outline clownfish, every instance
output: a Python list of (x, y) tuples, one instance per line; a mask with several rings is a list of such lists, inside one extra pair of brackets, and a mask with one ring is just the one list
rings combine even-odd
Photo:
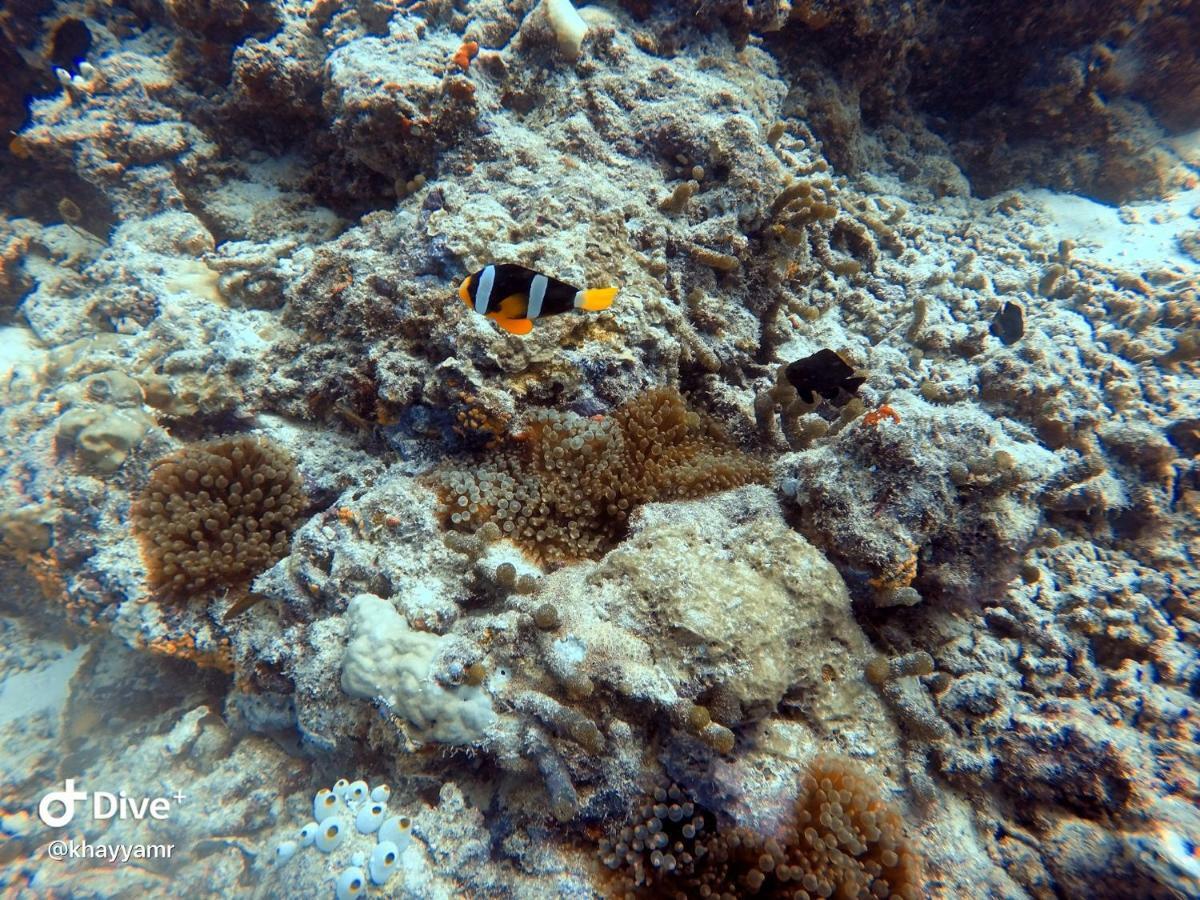
[(492, 264), (464, 279), (459, 287), (458, 295), (468, 307), (494, 321), (503, 329), (514, 334), (527, 334), (533, 329), (533, 320), (543, 316), (559, 314), (575, 310), (599, 311), (609, 308), (618, 292), (617, 288), (578, 289), (564, 282), (515, 264)]

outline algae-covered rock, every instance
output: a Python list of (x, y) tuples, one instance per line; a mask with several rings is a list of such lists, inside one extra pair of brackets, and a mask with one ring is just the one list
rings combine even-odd
[(58, 436), (74, 445), (83, 463), (101, 474), (113, 473), (122, 465), (133, 447), (139, 443), (154, 420), (138, 409), (121, 409), (110, 404), (101, 404), (93, 407), (80, 407), (69, 410), (59, 419)]
[(868, 651), (865, 637), (851, 615), (849, 594), (841, 576), (823, 554), (785, 524), (769, 491), (749, 488), (725, 496), (719, 504), (649, 505), (635, 521), (635, 534), (604, 560), (593, 577), (611, 602), (627, 604), (627, 614), (655, 625), (654, 660), (678, 682), (722, 687), (736, 696), (744, 708), (770, 713), (790, 688), (801, 684), (814, 707), (832, 716), (846, 701), (840, 686), (831, 687), (822, 673), (826, 667), (846, 671)]
[(43, 551), (50, 547), (52, 539), (51, 523), (54, 513), (46, 506), (29, 505), (16, 509), (0, 512), (0, 550), (14, 554), (20, 554)]
[[(277, 871), (271, 854), (312, 815), (314, 790), (340, 776), (388, 783), (413, 829), (400, 880), (366, 891), (421, 896), (608, 896), (578, 840), (646, 821), (694, 824), (639, 811), (646, 788), (672, 781), (705, 812), (701, 823), (779, 833), (814, 752), (854, 756), (900, 808), (928, 861), (929, 895), (965, 898), (1187, 894), (1193, 798), (1200, 583), (1193, 558), (1200, 501), (1190, 411), (1198, 407), (1194, 195), (1079, 219), (1062, 197), (999, 188), (1031, 179), (1112, 199), (1192, 180), (1198, 151), (1183, 139), (1160, 147), (1151, 111), (1182, 129), (1195, 119), (1196, 56), (1179, 0), (1135, 16), (1070, 0), (995, 17), (980, 4), (823, 4), (733, 0), (570, 3), (565, 0), (18, 2), (0, 14), (0, 31), (23, 58), (0, 109), (19, 112), (0, 148), (0, 317), (15, 324), (0, 341), (0, 580), (39, 623), (0, 616), (0, 679), (31, 668), (43, 624), (65, 619), (114, 636), (91, 652), (66, 737), (37, 717), (15, 717), (0, 741), (19, 761), (0, 776), (7, 852), (0, 881), (59, 895), (332, 895), (370, 836), (360, 834), (329, 855), (310, 847)], [(313, 513), (248, 586), (252, 609), (224, 597), (168, 605), (151, 593), (130, 510), (155, 461), (187, 444), (259, 433), (294, 455)], [(536, 444), (538, 414), (604, 432), (631, 398), (674, 390), (748, 453), (769, 454), (784, 506), (766, 489), (656, 492), (620, 503), (641, 469), (659, 475), (671, 455), (643, 435), (611, 462), (611, 493), (495, 497), (467, 488), (446, 532), (431, 468), (479, 474)], [(110, 844), (171, 840), (192, 853), (149, 866), (43, 865), (35, 804), (61, 777), (110, 791), (183, 786), (198, 798), (169, 823), (110, 822)], [(455, 295), (464, 275), (506, 261), (579, 286), (620, 288), (611, 310), (542, 317), (526, 337), (506, 333)], [(773, 393), (771, 373), (825, 349), (862, 373), (853, 404), (794, 407)], [(591, 503), (623, 521), (591, 552), (530, 556), (501, 529), (551, 517), (570, 533)], [(1004, 344), (988, 326), (1010, 304), (1026, 310), (1021, 338)], [(576, 474), (588, 455), (578, 441), (558, 448), (554, 466)], [(691, 863), (642, 839), (647, 866)], [(685, 473), (712, 481), (711, 457)]]

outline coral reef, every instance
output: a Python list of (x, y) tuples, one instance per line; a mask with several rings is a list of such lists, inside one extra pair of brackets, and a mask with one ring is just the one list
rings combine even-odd
[[(1163, 135), (1195, 129), (1200, 70), (1184, 48), (1197, 27), (1185, 4), (1168, 3), (1142, 15), (1119, 5), (1099, 11), (1087, 3), (1061, 2), (1037, 8), (969, 3), (951, 9), (925, 2), (902, 8), (879, 2), (840, 10), (809, 2), (793, 4), (789, 14), (763, 25), (759, 7), (778, 5), (735, 2), (715, 4), (741, 32), (768, 32), (768, 44), (789, 72), (797, 113), (809, 121), (835, 165), (850, 171), (878, 170), (894, 152), (886, 136), (890, 133), (911, 146), (936, 146), (944, 140), (978, 192), (989, 196), (1028, 180), (1118, 201), (1151, 195), (1186, 178), (1180, 157), (1162, 142)], [(909, 119), (915, 111), (938, 137), (912, 129)], [(954, 189), (952, 178), (942, 178), (938, 190)], [(837, 77), (828, 73), (835, 61), (842, 66)], [(705, 4), (680, 3), (689, 12)]]
[[(601, 897), (612, 893), (974, 897), (1195, 897), (1200, 655), (1197, 215), (1195, 15), (1183, 0), (1132, 7), (1058, 0), (1048, 5), (604, 0), (269, 2), (15, 0), (0, 9), (0, 430), (0, 748), (0, 894)], [(118, 866), (47, 858), (37, 802), (69, 777), (93, 791), (193, 793), (164, 820), (76, 821), (90, 844), (175, 843), (176, 857)], [(503, 262), (621, 291), (603, 315), (550, 317), (527, 337), (500, 332), (454, 297), (464, 275)], [(376, 853), (393, 809), (412, 837)], [(1025, 183), (1125, 204), (1116, 209)]]
[[(1010, 502), (1013, 495), (1037, 490), (1036, 476), (1050, 467), (1050, 454), (1022, 447), (1024, 465), (1017, 465), (1011, 452), (993, 448), (1001, 437), (990, 419), (930, 407), (915, 399), (889, 407), (894, 418), (866, 416), (796, 459), (785, 470), (784, 492), (796, 501), (801, 528), (806, 536), (861, 575), (862, 585), (882, 606), (913, 602), (896, 596), (899, 591), (914, 589), (922, 595), (944, 597), (962, 602), (980, 594), (990, 595), (1015, 578), (1022, 553), (1034, 540), (1038, 519), (1023, 506)], [(955, 432), (953, 456), (939, 455), (940, 436), (948, 430)], [(881, 479), (878, 464), (888, 458), (887, 475)]]
[(746, 489), (728, 496), (725, 515), (707, 515), (693, 505), (669, 512), (667, 506), (648, 509), (635, 533), (600, 563), (591, 579), (596, 600), (611, 598), (633, 615), (660, 618), (670, 630), (671, 642), (655, 650), (660, 666), (676, 673), (673, 680), (699, 687), (698, 696), (721, 694), (723, 704), (709, 704), (714, 720), (732, 726), (771, 711), (790, 690), (816, 718), (834, 718), (837, 709), (854, 704), (855, 681), (829, 680), (830, 672), (843, 670), (847, 658), (864, 652), (861, 634), (847, 614), (849, 600), (841, 577), (815, 549), (767, 512), (773, 504), (763, 490)]

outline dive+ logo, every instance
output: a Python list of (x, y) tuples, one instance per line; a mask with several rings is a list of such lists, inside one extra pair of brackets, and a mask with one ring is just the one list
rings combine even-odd
[(78, 804), (85, 803), (91, 797), (91, 816), (92, 820), (117, 819), (147, 819), (166, 820), (174, 800), (175, 804), (181, 804), (187, 796), (179, 791), (164, 797), (130, 797), (123, 790), (115, 794), (103, 791), (88, 792), (75, 789), (76, 779), (65, 779), (64, 790), (51, 791), (43, 796), (38, 805), (38, 816), (45, 825), (52, 828), (63, 828), (75, 818)]

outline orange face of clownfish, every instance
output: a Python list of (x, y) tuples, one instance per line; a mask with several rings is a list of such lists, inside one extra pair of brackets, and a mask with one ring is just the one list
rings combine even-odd
[(514, 334), (528, 334), (532, 329), (534, 320), (540, 317), (578, 310), (597, 311), (609, 308), (618, 292), (618, 288), (578, 289), (566, 283), (516, 264), (492, 264), (471, 275), (460, 284), (458, 295), (468, 307), (494, 321), (503, 329)]

